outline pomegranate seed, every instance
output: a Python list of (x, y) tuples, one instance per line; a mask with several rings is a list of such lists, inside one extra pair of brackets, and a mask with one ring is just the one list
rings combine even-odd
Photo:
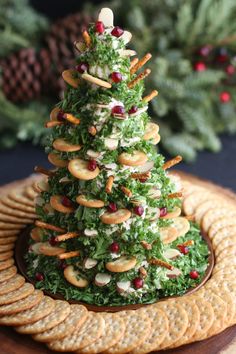
[(115, 105), (112, 109), (112, 113), (113, 115), (117, 114), (119, 115), (123, 115), (125, 114), (125, 110), (123, 106), (122, 106), (117, 105), (116, 107)]
[(147, 178), (141, 178), (139, 180), (141, 183), (145, 183), (147, 180)]
[(110, 251), (113, 253), (118, 253), (120, 249), (120, 247), (118, 243), (117, 242), (113, 242), (110, 246)]
[(225, 91), (223, 92), (221, 92), (220, 95), (220, 100), (222, 103), (226, 103), (230, 101), (231, 100), (231, 96), (229, 92)]
[(185, 255), (189, 253), (189, 248), (187, 246), (181, 245), (179, 245), (177, 246), (181, 253)]
[(112, 72), (110, 76), (113, 82), (118, 83), (122, 81), (123, 77), (122, 77), (121, 73), (117, 72)]
[(108, 211), (112, 213), (117, 211), (117, 205), (113, 202), (109, 203), (109, 204), (107, 208)]
[(136, 106), (132, 106), (128, 112), (129, 114), (133, 114), (137, 112), (138, 111), (138, 107)]
[(133, 280), (133, 284), (136, 289), (138, 289), (142, 288), (144, 283), (142, 278), (138, 277), (134, 279)]
[(41, 273), (37, 272), (35, 275), (36, 282), (37, 281), (43, 281), (44, 279), (44, 275)]
[(200, 72), (201, 72), (206, 70), (206, 66), (204, 62), (198, 62), (194, 64), (194, 70)]
[(198, 279), (199, 275), (199, 273), (195, 270), (191, 270), (193, 271), (190, 271), (189, 275), (191, 279)]
[(64, 117), (64, 112), (65, 111), (61, 110), (57, 113), (57, 117), (58, 121), (63, 121)]
[(105, 28), (105, 27), (102, 21), (97, 21), (95, 25), (95, 31), (100, 34), (102, 34), (104, 32)]
[(59, 268), (63, 270), (67, 267), (67, 265), (65, 261), (63, 260), (61, 260), (59, 264)]
[(235, 72), (235, 67), (232, 65), (228, 65), (225, 70), (228, 75), (233, 75)]
[(48, 240), (50, 241), (48, 241), (51, 246), (55, 246), (57, 243), (56, 238), (57, 237), (53, 236)]
[(161, 209), (160, 207), (160, 217), (165, 217), (163, 216), (167, 215), (167, 208), (166, 207), (162, 207)]
[(141, 216), (144, 212), (144, 208), (140, 205), (135, 207), (134, 208), (134, 213), (139, 216)]
[(88, 163), (88, 170), (93, 171), (97, 168), (97, 164), (96, 160), (90, 160)]
[(80, 73), (85, 73), (83, 72), (88, 71), (89, 67), (89, 65), (87, 63), (83, 62), (81, 63), (76, 66), (76, 70)]
[(115, 27), (114, 28), (111, 32), (111, 36), (112, 35), (118, 38), (124, 33), (124, 30), (117, 26)]
[(62, 205), (66, 207), (70, 207), (74, 205), (73, 204), (71, 200), (67, 197), (65, 196), (64, 195), (61, 199), (61, 201)]

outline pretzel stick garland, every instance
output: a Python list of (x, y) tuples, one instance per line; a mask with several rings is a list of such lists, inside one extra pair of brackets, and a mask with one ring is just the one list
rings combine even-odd
[(74, 125), (78, 125), (80, 124), (80, 120), (81, 119), (77, 118), (71, 114), (67, 113), (64, 114), (64, 119), (71, 123), (76, 124)]
[(91, 43), (91, 38), (89, 34), (85, 29), (82, 33), (83, 38), (87, 47), (90, 47)]
[(168, 197), (169, 199), (178, 198), (182, 197), (182, 192), (174, 192), (176, 193), (169, 194)]
[(138, 62), (139, 61), (137, 57), (133, 59), (132, 60), (130, 63), (130, 72), (132, 69)]
[(69, 251), (71, 252), (66, 252), (59, 255), (58, 256), (59, 259), (67, 259), (79, 256), (80, 254), (80, 252), (78, 251)]
[(163, 164), (163, 170), (169, 169), (170, 168), (182, 161), (182, 157), (179, 155), (176, 156), (176, 157), (168, 161)]
[(58, 242), (66, 241), (66, 240), (78, 237), (80, 235), (76, 232), (68, 232), (68, 233), (57, 236), (56, 236), (55, 240)]
[(152, 99), (158, 95), (158, 91), (157, 90), (153, 90), (149, 95), (145, 96), (142, 100), (142, 102), (147, 103), (152, 100)]
[(169, 263), (159, 259), (155, 258), (149, 260), (149, 264), (154, 265), (155, 265), (166, 268), (170, 270), (173, 270), (174, 268), (174, 266), (170, 264)]
[(114, 176), (109, 176), (108, 180), (107, 181), (105, 189), (106, 193), (110, 194), (111, 193), (114, 180)]
[(50, 121), (46, 122), (44, 126), (47, 128), (51, 128), (57, 126), (65, 124), (63, 123), (65, 122), (57, 121)]
[(131, 88), (132, 88), (140, 81), (146, 78), (151, 72), (151, 70), (150, 69), (146, 69), (141, 73), (134, 79), (128, 83), (128, 87)]
[(148, 53), (142, 58), (132, 67), (130, 71), (131, 75), (138, 71), (141, 67), (142, 67), (151, 59), (152, 55), (149, 53)]
[(65, 232), (66, 230), (51, 224), (46, 223), (39, 220), (36, 220), (35, 223), (35, 225), (41, 228), (50, 230), (58, 232)]
[(47, 176), (53, 176), (54, 174), (54, 172), (46, 169), (40, 166), (35, 166), (34, 170), (35, 172), (43, 174)]
[(128, 197), (130, 198), (132, 196), (132, 192), (126, 187), (122, 186), (120, 188), (123, 193)]

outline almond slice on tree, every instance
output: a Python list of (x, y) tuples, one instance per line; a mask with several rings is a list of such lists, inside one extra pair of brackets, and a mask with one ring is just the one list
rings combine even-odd
[(94, 171), (90, 171), (88, 168), (88, 161), (87, 161), (80, 159), (74, 159), (70, 161), (68, 165), (68, 169), (73, 176), (79, 179), (84, 180), (89, 180), (93, 179), (97, 177), (100, 171), (98, 167), (96, 167)]
[(188, 220), (186, 218), (182, 217), (177, 217), (173, 219), (173, 222), (172, 227), (174, 227), (177, 231), (177, 237), (183, 236), (184, 235), (188, 232), (190, 228), (190, 224)]
[(141, 166), (137, 168), (138, 172), (143, 173), (150, 171), (154, 166), (154, 162), (152, 161), (147, 161), (146, 163)]
[(123, 165), (132, 166), (138, 166), (143, 165), (147, 162), (148, 158), (146, 154), (140, 151), (136, 151), (136, 150), (131, 154), (124, 152), (120, 154), (118, 158), (118, 162)]
[(119, 53), (121, 56), (125, 56), (129, 57), (134, 56), (137, 54), (135, 50), (127, 49), (121, 49), (120, 48)]
[(71, 284), (79, 288), (83, 288), (87, 287), (88, 283), (88, 281), (80, 276), (80, 275), (79, 271), (75, 270), (73, 266), (71, 264), (64, 269), (64, 276), (67, 281)]
[(100, 218), (103, 223), (106, 224), (118, 224), (122, 223), (127, 220), (131, 217), (131, 212), (127, 209), (120, 209), (115, 212), (111, 213), (110, 212), (106, 212), (103, 214), (102, 214)]
[(113, 27), (114, 23), (114, 16), (113, 11), (109, 8), (102, 8), (98, 16), (98, 21), (104, 22), (103, 23), (105, 27)]
[(65, 252), (65, 249), (61, 247), (51, 246), (49, 242), (44, 242), (39, 246), (39, 250), (40, 254), (42, 254), (48, 256), (57, 256)]
[(129, 43), (131, 41), (132, 35), (129, 31), (124, 31), (124, 32), (120, 38), (124, 41), (125, 44)]
[(164, 258), (169, 259), (174, 259), (180, 256), (181, 256), (181, 254), (179, 250), (175, 249), (174, 249), (168, 248), (170, 249), (165, 250), (163, 253)]
[(68, 160), (64, 160), (60, 158), (58, 154), (53, 153), (49, 153), (48, 155), (48, 159), (50, 163), (57, 167), (62, 167), (60, 168), (66, 167), (67, 167), (67, 166), (69, 162)]
[(145, 131), (143, 138), (145, 140), (149, 140), (153, 138), (158, 134), (159, 130), (159, 126), (156, 124), (152, 122), (148, 122), (150, 123), (147, 123)]
[(94, 259), (90, 258), (86, 258), (83, 263), (84, 268), (87, 269), (91, 269), (93, 268), (97, 265), (98, 261)]
[(117, 290), (120, 294), (125, 292), (128, 291), (131, 286), (131, 282), (129, 281), (124, 281), (122, 282), (117, 282), (116, 286), (117, 288)]
[(77, 144), (74, 145), (67, 142), (63, 139), (59, 138), (55, 140), (54, 139), (53, 145), (54, 149), (61, 152), (72, 152), (79, 151), (81, 149), (81, 145)]
[(168, 278), (173, 279), (178, 277), (182, 275), (182, 272), (177, 268), (175, 268), (171, 270), (167, 270), (166, 275)]
[(85, 195), (79, 195), (76, 199), (77, 203), (84, 206), (92, 208), (100, 208), (104, 207), (105, 203), (101, 200), (91, 199), (87, 199)]
[(105, 286), (111, 281), (111, 276), (110, 274), (102, 273), (98, 273), (97, 275), (96, 273), (95, 279), (94, 281), (96, 285), (100, 287)]
[(111, 272), (119, 273), (128, 271), (134, 268), (137, 262), (136, 258), (134, 257), (129, 257), (123, 256), (113, 261), (109, 262), (105, 264), (106, 269), (110, 271)]
[(59, 195), (55, 195), (50, 197), (50, 203), (51, 207), (59, 212), (67, 214), (67, 213), (71, 213), (75, 211), (75, 210), (74, 206), (65, 206), (63, 203), (63, 199), (64, 197)]

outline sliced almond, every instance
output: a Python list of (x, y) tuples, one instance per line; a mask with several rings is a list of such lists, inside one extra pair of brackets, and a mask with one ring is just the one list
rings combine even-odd
[(97, 230), (85, 229), (84, 232), (85, 235), (89, 237), (94, 237), (98, 235), (98, 234)]
[(109, 283), (111, 279), (111, 275), (110, 274), (102, 273), (98, 273), (97, 275), (96, 273), (95, 280), (95, 284), (100, 287), (105, 286)]
[(157, 199), (161, 197), (161, 190), (156, 187), (154, 187), (150, 189), (148, 193), (148, 195), (150, 198)]
[(48, 155), (48, 159), (50, 163), (57, 167), (62, 167), (60, 168), (67, 167), (68, 163), (68, 160), (64, 160), (60, 158), (58, 154), (53, 153), (49, 153)]
[(83, 264), (85, 269), (91, 269), (95, 267), (97, 265), (98, 261), (94, 259), (90, 258), (87, 258), (85, 259)]
[(129, 43), (131, 41), (132, 35), (129, 31), (124, 31), (124, 32), (120, 38), (124, 41), (125, 44)]
[(152, 161), (147, 161), (144, 165), (140, 166), (137, 168), (138, 172), (143, 173), (150, 171), (153, 167), (154, 166), (154, 162)]
[(167, 250), (163, 252), (164, 259), (165, 258), (170, 259), (174, 259), (182, 255), (181, 254), (177, 249), (167, 249)]
[(106, 263), (105, 268), (111, 272), (119, 273), (128, 271), (134, 268), (137, 262), (136, 258), (134, 257), (129, 257), (123, 256), (113, 261)]
[(116, 150), (118, 146), (119, 141), (118, 139), (106, 138), (105, 137), (104, 144), (107, 149), (113, 151), (111, 150)]
[(122, 282), (117, 282), (117, 290), (119, 293), (123, 293), (127, 291), (128, 291), (129, 287), (130, 289), (131, 283), (130, 281), (124, 281)]
[(31, 251), (36, 254), (41, 254), (40, 248), (43, 243), (44, 242), (38, 242), (30, 246)]
[(120, 51), (119, 49), (119, 53), (121, 56), (125, 56), (129, 57), (134, 56), (137, 54), (135, 50), (127, 49), (121, 49)]
[(167, 270), (166, 274), (168, 278), (173, 279), (178, 277), (181, 276), (182, 272), (177, 268), (172, 269), (174, 270)]
[(65, 141), (64, 139), (59, 138), (55, 140), (54, 139), (53, 145), (54, 149), (61, 152), (72, 152), (79, 151), (81, 149), (81, 145), (76, 144), (76, 145), (71, 144)]
[(101, 154), (102, 153), (98, 152), (88, 149), (90, 150), (87, 150), (86, 154), (90, 157), (94, 159), (98, 158)]
[(103, 23), (105, 27), (113, 27), (114, 21), (114, 16), (113, 11), (109, 8), (102, 8), (98, 16), (98, 21), (104, 22)]
[(100, 171), (98, 167), (93, 171), (90, 171), (88, 168), (88, 161), (87, 161), (80, 159), (74, 159), (70, 161), (68, 165), (68, 169), (73, 176), (79, 179), (84, 180), (89, 180), (93, 179), (97, 177)]
[(71, 264), (64, 269), (64, 276), (67, 281), (71, 284), (79, 288), (83, 288), (87, 287), (88, 283), (88, 281), (80, 276), (80, 275), (79, 271), (75, 270), (73, 266)]

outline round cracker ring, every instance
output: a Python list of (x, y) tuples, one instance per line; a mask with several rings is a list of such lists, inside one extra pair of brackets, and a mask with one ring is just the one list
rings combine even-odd
[(66, 83), (73, 87), (74, 88), (78, 88), (79, 84), (78, 73), (77, 71), (72, 69), (69, 69), (62, 72), (62, 77)]
[(143, 165), (148, 161), (148, 157), (147, 156), (144, 152), (135, 150), (135, 151), (132, 152), (132, 154), (124, 152), (120, 154), (118, 158), (118, 162), (123, 165), (132, 166), (139, 166)]
[(155, 145), (159, 143), (161, 139), (161, 138), (160, 134), (158, 134), (154, 136), (150, 141), (153, 145)]
[(145, 132), (143, 138), (145, 140), (149, 140), (155, 138), (158, 134), (159, 130), (159, 126), (156, 124), (152, 122), (148, 122), (146, 126)]
[(186, 218), (182, 217), (177, 217), (173, 219), (173, 222), (171, 226), (175, 228), (177, 231), (178, 236), (177, 237), (183, 236), (188, 232), (190, 228), (190, 224), (188, 220)]
[(42, 254), (46, 256), (57, 256), (65, 252), (65, 249), (61, 247), (53, 246), (51, 246), (49, 242), (41, 242), (39, 246), (39, 254)]
[(74, 206), (64, 206), (62, 202), (62, 200), (63, 196), (57, 195), (55, 195), (50, 197), (50, 204), (52, 208), (59, 212), (67, 214), (69, 213), (73, 213), (75, 210)]
[(105, 224), (119, 224), (124, 222), (130, 218), (132, 214), (131, 213), (128, 209), (120, 209), (115, 212), (107, 212), (103, 213), (100, 217), (101, 221)]
[(67, 167), (68, 165), (68, 160), (64, 160), (60, 158), (58, 154), (53, 153), (49, 153), (48, 155), (48, 159), (50, 163), (57, 167), (62, 167), (60, 168)]
[(62, 138), (58, 138), (53, 141), (53, 148), (58, 151), (63, 152), (75, 152), (80, 150), (81, 149), (81, 145), (77, 144), (71, 144), (69, 143), (63, 139)]
[(50, 120), (53, 121), (58, 121), (58, 113), (62, 110), (58, 107), (54, 107), (50, 114)]
[(36, 227), (32, 229), (30, 233), (31, 238), (36, 242), (40, 242), (42, 241), (43, 231), (41, 228)]
[(77, 203), (83, 206), (93, 208), (100, 208), (104, 207), (105, 203), (101, 200), (93, 199), (87, 199), (85, 195), (79, 195), (76, 199)]
[(181, 209), (179, 207), (175, 207), (173, 211), (169, 212), (164, 216), (160, 217), (162, 219), (170, 219), (175, 218), (181, 215)]
[(136, 266), (137, 261), (135, 257), (133, 257), (121, 256), (121, 257), (113, 261), (107, 262), (105, 265), (106, 269), (110, 271), (111, 272), (119, 273), (124, 272), (126, 272), (132, 269)]
[(68, 167), (69, 172), (75, 177), (82, 180), (89, 180), (93, 179), (97, 177), (100, 171), (98, 167), (93, 171), (90, 171), (88, 168), (88, 161), (83, 160), (78, 158), (79, 159), (73, 159), (69, 162)]
[(67, 281), (68, 282), (73, 285), (79, 288), (84, 288), (88, 286), (89, 282), (84, 278), (80, 277), (80, 275), (79, 271), (75, 270), (73, 266), (74, 265), (68, 265), (64, 270), (64, 276)]
[(163, 243), (164, 244), (168, 244), (172, 242), (178, 238), (178, 232), (174, 227), (170, 226), (166, 227), (164, 227), (160, 228), (160, 237)]

